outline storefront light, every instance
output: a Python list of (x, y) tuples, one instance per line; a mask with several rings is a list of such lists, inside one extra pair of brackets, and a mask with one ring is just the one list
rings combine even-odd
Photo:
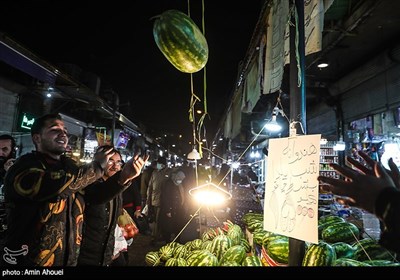
[(344, 151), (346, 147), (346, 145), (344, 141), (339, 141), (334, 145), (333, 150), (336, 151)]
[(329, 64), (325, 62), (321, 62), (323, 63), (320, 63), (316, 66), (319, 68), (325, 68), (329, 66)]
[(333, 145), (333, 150), (336, 151), (344, 151), (346, 148), (346, 144), (343, 140), (343, 138), (344, 137), (340, 136), (339, 141), (338, 140), (334, 146)]
[(394, 142), (389, 142), (384, 144), (384, 152), (381, 157), (381, 162), (383, 166), (387, 169), (391, 169), (390, 168), (388, 164), (389, 159), (392, 158), (397, 167), (400, 167), (400, 153), (399, 144), (393, 141)]

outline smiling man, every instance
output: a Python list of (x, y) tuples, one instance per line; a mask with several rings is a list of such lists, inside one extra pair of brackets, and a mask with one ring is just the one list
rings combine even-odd
[(5, 178), (4, 187), (8, 226), (0, 258), (4, 265), (32, 266), (73, 265), (76, 261), (76, 254), (78, 243), (79, 228), (82, 203), (82, 198), (75, 195), (78, 190), (93, 182), (103, 174), (103, 170), (107, 162), (107, 156), (106, 152), (94, 162), (79, 168), (73, 160), (64, 156), (68, 142), (67, 130), (60, 115), (56, 114), (49, 114), (37, 119), (33, 125), (31, 131), (32, 140), (37, 150), (20, 157), (9, 170)]
[[(31, 135), (36, 151), (23, 155), (11, 166), (6, 175), (4, 185), (4, 191), (7, 215), (7, 229), (0, 255), (1, 266), (72, 266), (76, 266), (81, 239), (81, 231), (83, 219), (84, 197), (78, 192), (101, 177), (107, 165), (109, 158), (114, 155), (112, 149), (99, 149), (91, 163), (79, 167), (73, 160), (64, 155), (68, 142), (67, 130), (60, 115), (56, 114), (49, 114), (36, 119), (31, 129)], [(115, 179), (120, 187), (116, 189), (104, 188), (107, 192), (102, 193), (105, 199), (110, 199), (123, 189), (132, 179), (138, 176), (146, 160), (134, 156), (126, 165)]]

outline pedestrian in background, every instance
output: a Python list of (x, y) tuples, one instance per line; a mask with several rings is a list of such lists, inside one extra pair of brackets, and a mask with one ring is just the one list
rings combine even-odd
[(0, 235), (0, 239), (2, 239), (5, 233), (4, 232), (7, 228), (6, 222), (5, 205), (4, 201), (3, 184), (5, 175), (7, 171), (11, 166), (14, 162), (16, 158), (16, 141), (11, 135), (7, 134), (2, 134), (4, 135), (0, 135)]
[(16, 158), (16, 142), (14, 138), (10, 135), (6, 134), (2, 134), (4, 135), (0, 135), (0, 186), (2, 186), (6, 172), (14, 162)]
[(184, 207), (185, 197), (185, 192), (184, 187), (182, 183), (185, 178), (185, 174), (180, 170), (175, 170), (171, 172), (169, 177), (166, 181), (162, 186), (161, 196), (160, 201), (160, 213), (159, 222), (160, 230), (162, 237), (163, 241), (167, 243), (171, 242), (178, 234), (185, 224), (186, 220)]
[(153, 172), (153, 171), (157, 169), (157, 161), (155, 160), (153, 160), (150, 165), (145, 168), (141, 175), (140, 186), (140, 191), (142, 202), (142, 206), (143, 208), (146, 204), (147, 196), (147, 192), (150, 179)]
[(153, 170), (149, 183), (147, 193), (147, 201), (146, 203), (148, 207), (149, 219), (153, 224), (152, 235), (153, 239), (152, 239), (151, 243), (155, 245), (160, 239), (161, 235), (160, 234), (159, 227), (160, 205), (160, 200), (163, 183), (164, 185), (167, 180), (169, 175), (169, 170), (166, 157), (159, 157), (157, 161), (157, 170)]

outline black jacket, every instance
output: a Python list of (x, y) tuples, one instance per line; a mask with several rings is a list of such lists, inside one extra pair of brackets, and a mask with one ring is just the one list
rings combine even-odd
[(83, 226), (82, 240), (78, 262), (78, 265), (107, 266), (111, 264), (115, 241), (114, 231), (117, 224), (118, 217), (122, 212), (122, 197), (121, 193), (124, 187), (118, 184), (117, 180), (119, 176), (119, 172), (106, 181), (107, 187), (117, 193), (111, 200), (103, 200), (106, 198), (99, 195), (98, 185), (104, 184), (104, 180), (100, 179), (96, 182), (86, 188), (84, 193), (85, 201), (84, 221)]
[(83, 197), (77, 192), (101, 176), (103, 172), (94, 164), (78, 167), (73, 160), (63, 157), (59, 160), (52, 159), (38, 152), (33, 152), (22, 156), (11, 166), (6, 175), (4, 188), (7, 214), (8, 227), (1, 252), (7, 251), (0, 259), (0, 264), (3, 260), (2, 265), (29, 266), (76, 266), (81, 236), (82, 214), (84, 205)]

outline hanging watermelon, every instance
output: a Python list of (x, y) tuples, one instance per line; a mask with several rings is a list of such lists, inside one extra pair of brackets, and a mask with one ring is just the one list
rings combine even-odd
[(184, 13), (177, 10), (167, 10), (157, 17), (153, 26), (153, 36), (158, 47), (171, 64), (180, 71), (186, 73), (192, 73), (200, 71), (206, 64), (208, 59), (208, 44), (203, 34), (191, 18)]

